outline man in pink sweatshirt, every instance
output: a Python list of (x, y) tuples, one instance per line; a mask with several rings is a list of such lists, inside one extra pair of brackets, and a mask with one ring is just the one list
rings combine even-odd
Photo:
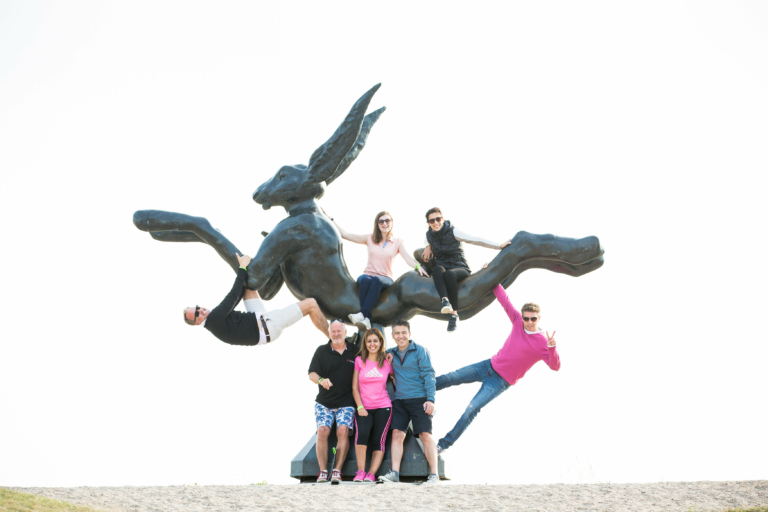
[(560, 363), (553, 332), (551, 337), (547, 331), (546, 337), (537, 326), (541, 317), (539, 305), (531, 303), (524, 304), (522, 314), (515, 309), (502, 286), (498, 285), (492, 290), (512, 321), (512, 330), (504, 345), (493, 358), (460, 369), (436, 378), (436, 389), (438, 390), (457, 385), (474, 382), (482, 382), (482, 386), (452, 430), (438, 442), (438, 454), (452, 446), (462, 434), (482, 408), (518, 381), (537, 361), (544, 361), (554, 372), (560, 369)]

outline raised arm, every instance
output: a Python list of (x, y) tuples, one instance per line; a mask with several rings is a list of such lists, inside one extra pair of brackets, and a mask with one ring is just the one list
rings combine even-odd
[(494, 242), (474, 235), (471, 235), (456, 228), (454, 228), (453, 234), (456, 239), (463, 242), (488, 248), (499, 250), (510, 244), (511, 240), (507, 240), (501, 243)]
[(504, 309), (513, 323), (520, 318), (520, 313), (515, 309), (507, 295), (503, 287), (499, 284), (494, 287), (493, 292), (497, 299)]
[(321, 207), (324, 214), (332, 221), (339, 231), (343, 239), (350, 241), (354, 243), (363, 244), (367, 244), (367, 235), (363, 234), (354, 234), (349, 232), (345, 230)]
[(405, 242), (401, 241), (399, 249), (399, 253), (404, 260), (408, 266), (417, 270), (419, 274), (428, 278), (428, 274), (424, 268), (422, 268), (405, 247)]

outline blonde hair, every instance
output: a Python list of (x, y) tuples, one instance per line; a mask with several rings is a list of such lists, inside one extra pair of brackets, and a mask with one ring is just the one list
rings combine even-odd
[(359, 353), (364, 365), (369, 358), (370, 354), (367, 347), (367, 340), (370, 335), (376, 335), (380, 342), (380, 347), (376, 354), (376, 360), (378, 368), (382, 368), (385, 361), (386, 341), (382, 333), (376, 328), (371, 328), (366, 331), (363, 337)]

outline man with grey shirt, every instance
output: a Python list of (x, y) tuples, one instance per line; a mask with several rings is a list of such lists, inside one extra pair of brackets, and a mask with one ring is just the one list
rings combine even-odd
[(380, 482), (388, 483), (399, 482), (399, 472), (403, 454), (403, 444), (408, 423), (412, 422), (414, 435), (418, 436), (423, 444), (425, 456), (429, 465), (430, 473), (426, 484), (439, 483), (437, 464), (437, 449), (432, 434), (432, 416), (434, 412), (436, 385), (435, 371), (432, 366), (429, 352), (423, 347), (410, 340), (410, 324), (405, 320), (400, 319), (395, 321), (392, 327), (392, 335), (398, 345), (386, 352), (392, 355), (392, 367), (394, 372), (396, 391), (393, 403), (391, 456), (392, 468), (386, 475), (379, 477)]

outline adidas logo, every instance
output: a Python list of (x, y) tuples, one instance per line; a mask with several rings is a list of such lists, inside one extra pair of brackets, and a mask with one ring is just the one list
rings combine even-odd
[(378, 377), (383, 377), (383, 375), (379, 372), (377, 367), (374, 367), (372, 370), (368, 371), (365, 375), (365, 377), (371, 378)]

